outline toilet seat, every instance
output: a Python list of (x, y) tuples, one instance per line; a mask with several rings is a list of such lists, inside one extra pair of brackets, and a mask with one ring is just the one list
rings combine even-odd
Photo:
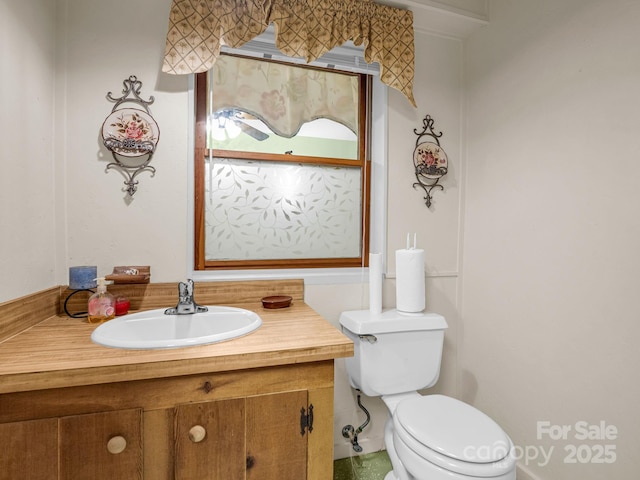
[(500, 477), (515, 468), (515, 456), (510, 454), (513, 446), (508, 436), (493, 420), (483, 413), (467, 404), (443, 395), (429, 395), (410, 398), (399, 403), (393, 417), (395, 434), (410, 450), (423, 459), (449, 471), (476, 477)]

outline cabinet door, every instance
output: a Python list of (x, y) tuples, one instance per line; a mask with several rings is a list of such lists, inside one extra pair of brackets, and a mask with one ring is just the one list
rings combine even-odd
[(12, 423), (0, 424), (0, 480), (49, 480), (56, 479), (58, 474), (57, 452), (58, 432), (57, 418), (40, 420), (26, 421)]
[(245, 478), (246, 451), (245, 442), (245, 398), (239, 398), (200, 403), (178, 405), (175, 410), (175, 480), (240, 480)]
[(60, 418), (60, 480), (113, 480), (117, 479), (142, 480), (142, 410), (133, 409), (65, 417)]
[(295, 391), (290, 392), (247, 397), (247, 414), (246, 425), (247, 447), (247, 480), (281, 480), (285, 479), (298, 480), (307, 479), (307, 447), (308, 429), (301, 429), (301, 409), (307, 410), (307, 391)]

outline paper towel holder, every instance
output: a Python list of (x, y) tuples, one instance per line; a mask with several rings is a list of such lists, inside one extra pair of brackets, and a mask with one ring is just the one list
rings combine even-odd
[(424, 198), (426, 206), (430, 209), (432, 202), (432, 189), (437, 188), (444, 191), (444, 187), (439, 182), (442, 177), (448, 173), (448, 163), (447, 156), (440, 144), (440, 138), (443, 134), (442, 132), (436, 133), (433, 128), (435, 121), (428, 113), (423, 120), (422, 130), (414, 129), (414, 133), (418, 136), (413, 154), (413, 160), (417, 182), (413, 183), (413, 188), (420, 187), (424, 190), (425, 194)]

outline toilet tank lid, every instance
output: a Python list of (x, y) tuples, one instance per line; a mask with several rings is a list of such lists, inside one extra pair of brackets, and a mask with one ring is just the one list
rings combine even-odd
[(417, 314), (405, 314), (393, 309), (377, 314), (368, 310), (346, 311), (341, 314), (339, 321), (344, 328), (358, 335), (414, 331), (435, 330), (443, 330), (447, 328), (447, 323), (444, 317), (440, 314), (429, 312), (425, 312)]

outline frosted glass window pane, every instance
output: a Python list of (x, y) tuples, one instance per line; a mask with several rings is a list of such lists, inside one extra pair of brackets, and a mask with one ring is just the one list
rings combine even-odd
[(205, 255), (207, 260), (258, 260), (324, 258), (353, 258), (361, 255), (361, 168), (308, 165), (303, 164), (209, 158), (205, 165)]

